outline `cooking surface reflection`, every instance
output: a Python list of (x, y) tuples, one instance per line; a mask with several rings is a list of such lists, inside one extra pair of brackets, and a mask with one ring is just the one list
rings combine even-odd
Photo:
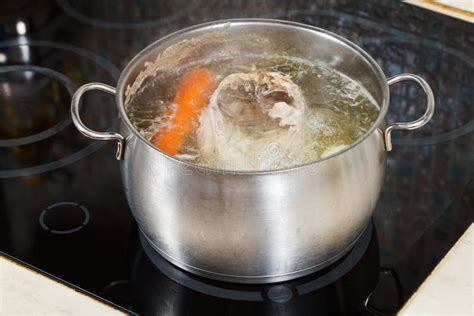
[(320, 315), (351, 315), (359, 313), (365, 309), (364, 304), (376, 286), (379, 272), (379, 253), (377, 235), (371, 223), (355, 246), (349, 253), (326, 269), (299, 279), (287, 282), (263, 285), (247, 285), (227, 283), (208, 280), (185, 272), (175, 267), (154, 252), (152, 248), (142, 236), (137, 240), (132, 241), (131, 272), (131, 287), (137, 312), (144, 315), (276, 315), (314, 315), (315, 310)]

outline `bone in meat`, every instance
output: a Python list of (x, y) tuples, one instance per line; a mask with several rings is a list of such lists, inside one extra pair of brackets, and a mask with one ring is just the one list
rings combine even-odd
[(306, 103), (299, 87), (288, 77), (276, 72), (257, 72), (255, 73), (237, 73), (229, 75), (223, 79), (211, 97), (209, 106), (203, 109), (199, 119), (198, 142), (201, 157), (205, 160), (207, 164), (215, 167), (239, 170), (259, 170), (269, 168), (278, 167), (290, 153), (295, 151), (304, 139), (300, 135)]

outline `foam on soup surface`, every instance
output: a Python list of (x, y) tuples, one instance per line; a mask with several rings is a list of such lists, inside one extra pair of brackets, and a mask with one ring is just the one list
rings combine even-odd
[(191, 63), (174, 70), (160, 73), (148, 80), (142, 89), (146, 89), (152, 97), (145, 102), (130, 102), (127, 106), (127, 112), (131, 121), (140, 133), (162, 150), (181, 159), (212, 168), (243, 171), (273, 170), (291, 167), (315, 161), (341, 151), (366, 133), (374, 123), (379, 113), (379, 109), (370, 94), (357, 82), (324, 64), (282, 56), (233, 56), (226, 58), (209, 59)]

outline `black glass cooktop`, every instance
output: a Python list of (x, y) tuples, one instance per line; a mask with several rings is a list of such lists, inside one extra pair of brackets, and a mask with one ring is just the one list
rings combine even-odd
[[(470, 24), (395, 1), (306, 1), (302, 0), (228, 1), (144, 1), (14, 0), (0, 3), (0, 250), (5, 253), (135, 313), (162, 315), (240, 314), (277, 315), (352, 314), (356, 313), (391, 314), (399, 310), (473, 220), (474, 198), (474, 27)], [(286, 19), (325, 28), (346, 37), (362, 47), (378, 61), (387, 76), (410, 71), (427, 79), (436, 96), (437, 110), (430, 123), (420, 130), (409, 132), (394, 132), (394, 150), (389, 153), (385, 184), (371, 225), (351, 252), (333, 265), (313, 275), (290, 282), (261, 286), (241, 286), (210, 281), (183, 272), (156, 256), (149, 256), (146, 243), (142, 244), (124, 196), (113, 144), (91, 141), (79, 134), (72, 125), (69, 108), (72, 93), (82, 84), (93, 81), (115, 85), (122, 68), (142, 48), (165, 34), (202, 22), (237, 17), (260, 17)], [(393, 87), (387, 121), (406, 121), (416, 118), (423, 112), (424, 96), (417, 86), (404, 83)], [(115, 130), (117, 123), (117, 114), (112, 97), (98, 93), (90, 93), (84, 98), (83, 115), (87, 125), (99, 130)]]

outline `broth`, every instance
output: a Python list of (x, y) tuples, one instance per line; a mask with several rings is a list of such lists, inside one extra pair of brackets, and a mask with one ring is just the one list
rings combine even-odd
[[(282, 169), (315, 161), (344, 149), (366, 133), (375, 122), (379, 113), (379, 109), (371, 95), (357, 82), (324, 64), (285, 56), (247, 55), (197, 61), (166, 72), (161, 72), (146, 82), (142, 90), (153, 91), (153, 97), (144, 102), (129, 102), (126, 109), (131, 122), (146, 139), (151, 141), (156, 132), (166, 127), (176, 105), (172, 103), (182, 76), (190, 69), (204, 67), (212, 73), (217, 84), (232, 74), (249, 74), (262, 73), (281, 74), (299, 87), (305, 103), (303, 118), (296, 132), (287, 126), (281, 126), (281, 120), (244, 118), (248, 123), (243, 127), (237, 123), (232, 129), (226, 126), (222, 132), (201, 124), (210, 120), (201, 116), (193, 121), (193, 130), (187, 136), (175, 157), (212, 168), (246, 171)], [(204, 150), (209, 142), (204, 136), (215, 132), (211, 150)]]

